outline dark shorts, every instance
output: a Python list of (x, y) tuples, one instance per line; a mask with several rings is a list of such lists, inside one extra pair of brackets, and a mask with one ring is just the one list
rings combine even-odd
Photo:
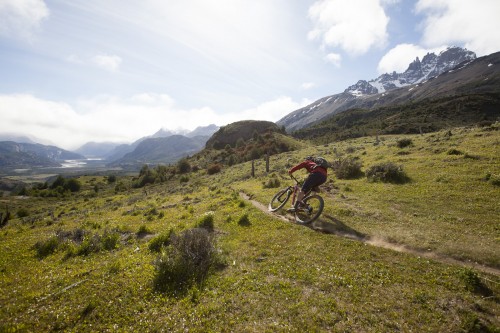
[(305, 181), (302, 187), (302, 191), (305, 193), (309, 192), (311, 189), (322, 184), (326, 182), (327, 178), (327, 176), (321, 173), (317, 172), (313, 173), (311, 173)]

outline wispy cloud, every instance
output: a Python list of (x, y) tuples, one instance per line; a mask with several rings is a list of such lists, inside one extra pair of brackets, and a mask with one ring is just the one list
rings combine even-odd
[(31, 39), (34, 31), (38, 29), (42, 21), (49, 17), (49, 10), (44, 1), (42, 0), (2, 0), (0, 3), (0, 35), (7, 37), (14, 38)]
[(101, 68), (112, 72), (117, 71), (122, 61), (122, 60), (119, 56), (115, 55), (111, 55), (101, 54), (102, 55), (97, 55), (91, 58), (92, 62), (92, 63)]
[(116, 55), (99, 54), (89, 57), (84, 57), (74, 54), (65, 57), (66, 61), (73, 64), (80, 65), (94, 66), (108, 71), (114, 72), (118, 70), (122, 62), (122, 58)]

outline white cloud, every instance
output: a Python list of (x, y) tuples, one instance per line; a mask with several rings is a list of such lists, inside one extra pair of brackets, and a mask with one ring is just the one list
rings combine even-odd
[(33, 31), (39, 27), (41, 22), (49, 16), (49, 10), (43, 0), (0, 0), (0, 35), (17, 38), (29, 39), (32, 37)]
[(80, 100), (74, 107), (65, 103), (45, 100), (26, 94), (0, 95), (0, 133), (11, 133), (28, 134), (66, 149), (75, 149), (87, 142), (94, 141), (131, 142), (141, 137), (153, 134), (161, 128), (176, 130), (180, 128), (191, 130), (199, 126), (205, 126), (209, 124), (225, 125), (232, 122), (246, 119), (276, 121), (292, 111), (310, 103), (310, 101), (295, 102), (289, 97), (279, 97), (274, 100), (266, 102), (253, 108), (226, 114), (218, 114), (209, 107), (205, 107), (190, 109), (178, 109), (170, 96), (165, 94), (143, 93), (125, 99), (114, 96), (98, 96), (92, 99)]
[(423, 36), (422, 43), (427, 47), (434, 47), (445, 44), (452, 45), (458, 45), (462, 44), (468, 49), (477, 53), (479, 56), (499, 51), (500, 49), (500, 22), (499, 18), (500, 8), (500, 1), (496, 0), (463, 1), (457, 0), (419, 0), (415, 7), (417, 13), (424, 14), (426, 17), (423, 23)]
[(332, 53), (330, 53), (325, 56), (325, 60), (333, 64), (338, 68), (341, 66), (341, 62), (342, 58), (340, 54)]
[(445, 49), (445, 46), (432, 49), (426, 49), (414, 44), (400, 44), (395, 47), (387, 52), (382, 58), (379, 63), (377, 69), (379, 74), (396, 72), (401, 73), (405, 71), (408, 67), (408, 65), (418, 57), (421, 59), (428, 53), (435, 53), (437, 54), (441, 51)]
[(321, 0), (314, 3), (309, 9), (309, 18), (313, 21), (314, 27), (309, 34), (309, 39), (320, 39), (324, 48), (339, 48), (352, 55), (357, 55), (364, 54), (373, 47), (383, 47), (387, 42), (388, 35), (386, 31), (389, 19), (386, 15), (380, 0), (353, 0), (349, 1), (339, 0)]
[(306, 105), (312, 102), (306, 99), (305, 99), (300, 102), (293, 101), (289, 96), (281, 96), (274, 100), (262, 103), (256, 107), (232, 114), (228, 118), (230, 121), (225, 122), (225, 124), (236, 121), (243, 120), (265, 120), (275, 122), (279, 120), (289, 113)]
[(301, 86), (302, 89), (304, 90), (308, 90), (314, 88), (316, 86), (315, 83), (311, 82), (304, 82)]
[(117, 71), (122, 61), (120, 57), (115, 55), (111, 55), (101, 54), (102, 55), (97, 55), (91, 58), (92, 63), (101, 68), (110, 71)]

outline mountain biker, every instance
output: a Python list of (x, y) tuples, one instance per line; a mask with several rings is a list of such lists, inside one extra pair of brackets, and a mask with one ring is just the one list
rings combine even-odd
[(310, 156), (307, 156), (304, 161), (297, 165), (291, 168), (288, 172), (290, 175), (294, 172), (303, 168), (304, 168), (309, 172), (309, 176), (307, 178), (304, 182), (302, 187), (298, 194), (295, 206), (295, 210), (299, 204), (303, 204), (302, 200), (306, 194), (312, 189), (326, 182), (327, 178), (327, 169), (318, 165), (318, 164), (314, 162), (314, 157)]

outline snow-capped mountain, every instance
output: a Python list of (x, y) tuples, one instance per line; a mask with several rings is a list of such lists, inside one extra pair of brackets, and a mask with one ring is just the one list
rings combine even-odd
[(392, 90), (411, 85), (423, 83), (431, 79), (451, 70), (461, 64), (470, 62), (477, 58), (475, 53), (463, 48), (457, 47), (451, 47), (437, 54), (429, 53), (421, 60), (417, 57), (408, 67), (406, 71), (402, 73), (382, 74), (378, 78), (368, 81), (364, 80), (360, 80), (355, 84), (350, 86), (341, 93), (322, 98), (307, 106), (292, 112), (277, 122), (278, 126), (284, 126), (289, 131), (294, 131), (315, 123), (326, 117), (358, 106), (368, 98), (378, 94), (383, 95)]
[(355, 85), (351, 86), (344, 91), (355, 96), (376, 94), (413, 84), (424, 82), (430, 78), (435, 77), (455, 67), (461, 63), (476, 59), (475, 53), (458, 47), (452, 47), (443, 51), (438, 55), (433, 53), (429, 53), (423, 57), (422, 61), (417, 57), (413, 62), (409, 64), (408, 69), (403, 73), (384, 74), (373, 80), (369, 81), (361, 80)]

